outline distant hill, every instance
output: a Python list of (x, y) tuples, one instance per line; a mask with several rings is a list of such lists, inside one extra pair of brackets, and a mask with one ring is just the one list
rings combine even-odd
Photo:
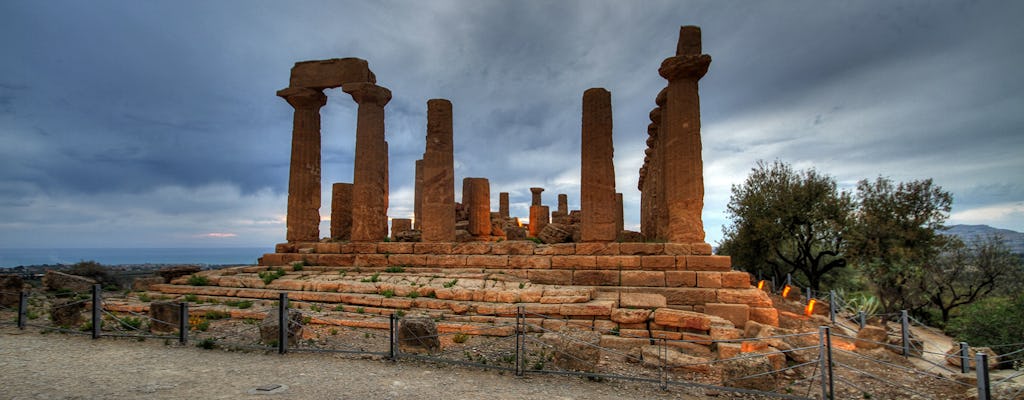
[(992, 235), (996, 235), (1001, 236), (1004, 241), (1014, 253), (1020, 254), (1024, 254), (1024, 233), (1014, 231), (1006, 229), (1002, 229), (991, 227), (987, 225), (953, 225), (948, 227), (944, 234), (958, 237), (966, 243), (970, 243), (976, 240), (985, 238)]

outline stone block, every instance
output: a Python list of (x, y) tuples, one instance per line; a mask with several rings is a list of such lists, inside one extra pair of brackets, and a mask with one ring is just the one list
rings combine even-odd
[(180, 311), (181, 307), (179, 303), (163, 302), (151, 302), (149, 309), (149, 316), (151, 320), (149, 327), (150, 331), (154, 333), (168, 333), (177, 331), (180, 326)]
[(533, 283), (538, 284), (561, 285), (572, 285), (572, 278), (573, 271), (569, 270), (545, 270), (535, 269), (529, 271), (529, 280)]
[(735, 288), (744, 289), (751, 288), (750, 274), (746, 272), (737, 271), (723, 272), (721, 278), (721, 284), (723, 288)]
[(601, 337), (600, 346), (603, 348), (617, 350), (621, 352), (630, 353), (632, 357), (637, 357), (640, 349), (650, 344), (650, 339), (617, 336), (611, 335), (604, 335)]
[(671, 287), (697, 287), (697, 281), (696, 272), (692, 271), (665, 271), (666, 286)]
[(319, 89), (339, 87), (346, 83), (367, 82), (375, 82), (375, 77), (368, 67), (367, 61), (357, 58), (336, 58), (327, 60), (305, 61), (296, 63), (291, 70), (290, 87), (303, 87)]
[(642, 269), (649, 270), (669, 270), (676, 269), (676, 263), (675, 256), (667, 255), (656, 255), (652, 256), (641, 256), (641, 263)]
[(656, 339), (677, 340), (682, 340), (682, 333), (676, 331), (656, 330), (650, 330), (651, 337)]
[(743, 326), (750, 317), (751, 315), (751, 306), (743, 304), (709, 303), (705, 305), (705, 313), (724, 318), (733, 324), (733, 326)]
[(404, 352), (424, 352), (431, 353), (441, 350), (437, 327), (434, 321), (429, 318), (404, 318), (399, 321), (398, 338), (399, 349)]
[(90, 292), (97, 281), (92, 279), (80, 276), (68, 274), (47, 269), (42, 279), (42, 283), (45, 288), (50, 291), (68, 291), (82, 293)]
[(646, 322), (650, 316), (651, 311), (647, 309), (636, 309), (616, 308), (611, 311), (610, 319), (615, 322), (623, 324), (642, 324)]
[(709, 302), (718, 302), (717, 289), (697, 288), (667, 288), (659, 292), (667, 297), (668, 304), (677, 305), (702, 305)]
[(664, 243), (664, 254), (669, 255), (692, 255), (692, 248), (690, 244), (676, 243)]
[(722, 274), (719, 272), (696, 271), (697, 287), (706, 288), (722, 288)]
[(778, 326), (779, 324), (778, 310), (772, 307), (751, 307), (749, 310), (749, 316), (750, 320), (773, 326)]
[(742, 346), (738, 343), (731, 343), (719, 342), (715, 345), (719, 360), (723, 360), (733, 358), (740, 356), (742, 352)]
[(470, 267), (483, 267), (487, 268), (506, 267), (508, 264), (508, 256), (504, 255), (467, 255), (466, 265)]
[(567, 269), (590, 268), (596, 268), (596, 256), (574, 256), (551, 256), (551, 267), (555, 269)]
[(449, 254), (481, 255), (490, 254), (492, 250), (492, 244), (484, 242), (471, 242), (467, 243), (459, 243), (454, 245)]
[(660, 243), (619, 243), (619, 254), (624, 255), (659, 255), (664, 254), (664, 244)]
[(562, 304), (559, 310), (559, 314), (567, 316), (598, 316), (609, 317), (614, 306), (614, 301), (594, 300), (586, 303), (582, 303)]
[(509, 255), (508, 258), (507, 265), (509, 268), (524, 269), (551, 269), (551, 260), (550, 256), (517, 255)]
[[(277, 343), (279, 341), (280, 313), (277, 307), (273, 307), (264, 318), (259, 325), (259, 330), (261, 338), (261, 342), (265, 344)], [(288, 309), (286, 319), (286, 331), (285, 335), (289, 346), (294, 345), (301, 339), (303, 331), (302, 316), (302, 312), (297, 309)]]
[(442, 242), (440, 243), (429, 243), (422, 242), (418, 243), (414, 243), (414, 254), (427, 254), (442, 255), (451, 254), (453, 246), (453, 243)]
[(492, 244), (492, 253), (496, 255), (530, 255), (534, 254), (534, 250), (537, 245), (531, 241), (525, 241), (508, 240), (505, 241)]
[(665, 273), (662, 271), (634, 271), (629, 270), (621, 272), (621, 286), (657, 287), (661, 287), (665, 286)]
[(858, 331), (855, 345), (858, 350), (869, 350), (879, 348), (885, 346), (888, 341), (888, 335), (886, 329), (883, 327), (868, 325)]
[(576, 254), (576, 244), (570, 243), (558, 243), (554, 244), (544, 244), (536, 246), (534, 250), (534, 254), (539, 255), (572, 255)]
[(384, 242), (377, 244), (377, 248), (380, 253), (391, 254), (410, 254), (414, 253), (414, 247), (415, 243), (409, 242)]
[(352, 266), (359, 267), (386, 267), (388, 264), (388, 256), (381, 254), (355, 254), (355, 260)]
[(579, 243), (575, 245), (575, 255), (619, 255), (619, 243), (604, 243), (590, 242), (588, 243)]
[(768, 294), (760, 290), (751, 288), (753, 289), (717, 289), (718, 303), (741, 304), (746, 304), (752, 307), (772, 307), (773, 304)]
[(642, 348), (643, 363), (647, 366), (657, 368), (664, 365), (671, 370), (674, 370), (704, 374), (709, 373), (711, 368), (710, 359), (703, 357), (698, 357), (685, 354), (677, 349), (673, 348), (664, 349), (660, 346), (654, 345), (650, 345)]
[(727, 256), (708, 255), (706, 256), (690, 255), (692, 256), (686, 256), (686, 264), (685, 269), (693, 271), (716, 271), (723, 272), (731, 270), (731, 257)]
[(582, 286), (617, 286), (620, 284), (619, 271), (599, 270), (575, 270), (572, 275), (572, 284)]
[(349, 245), (352, 253), (363, 254), (378, 254), (378, 243), (374, 242), (359, 242), (357, 243), (350, 243)]
[(691, 243), (690, 245), (691, 251), (693, 255), (712, 255), (712, 247), (710, 244), (701, 242), (702, 243)]
[[(132, 290), (139, 291), (148, 291), (152, 285), (161, 284), (166, 283), (162, 277), (156, 276), (151, 276), (147, 277), (143, 277), (135, 278), (132, 283)], [(17, 292), (21, 290), (20, 281), (17, 290), (12, 290), (13, 288), (4, 291), (4, 287), (0, 286), (0, 305), (11, 306), (17, 306), (18, 298)], [(0, 282), (3, 282), (3, 276), (0, 276)]]
[(468, 256), (464, 255), (425, 255), (426, 266), (434, 266), (446, 268), (453, 267), (463, 267), (467, 266), (467, 262)]
[(341, 243), (315, 243), (314, 246), (314, 252), (320, 254), (335, 254), (340, 253), (341, 247)]
[(659, 308), (667, 306), (666, 300), (664, 296), (659, 294), (645, 293), (622, 293), (619, 298), (619, 303), (620, 307), (627, 307), (647, 309)]
[[(352, 254), (323, 254), (319, 256), (319, 265), (328, 266), (350, 267), (354, 265), (355, 261), (356, 255)], [(276, 264), (267, 264), (271, 266)]]
[(595, 259), (596, 268), (603, 269), (641, 269), (641, 256), (597, 256)]
[(619, 334), (620, 336), (628, 338), (650, 338), (650, 332), (646, 329), (621, 329), (620, 327)]
[(709, 330), (711, 326), (711, 319), (706, 315), (698, 313), (664, 308), (659, 308), (654, 313), (654, 320), (656, 324), (686, 329), (705, 331)]

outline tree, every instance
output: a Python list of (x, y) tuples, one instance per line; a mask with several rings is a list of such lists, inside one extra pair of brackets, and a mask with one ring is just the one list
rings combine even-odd
[(937, 258), (936, 262), (926, 265), (921, 289), (926, 295), (929, 302), (940, 310), (943, 324), (949, 321), (951, 311), (958, 307), (973, 303), (994, 293), (1001, 289), (1009, 288), (1013, 282), (1019, 282), (1021, 271), (1020, 258), (1011, 252), (1008, 247), (999, 236), (991, 236), (966, 245), (957, 238), (947, 237), (945, 249)]
[(819, 290), (823, 277), (830, 272), (847, 264), (845, 253), (845, 235), (853, 209), (852, 197), (847, 193), (839, 191), (833, 178), (811, 169), (804, 171), (795, 171), (790, 165), (777, 161), (769, 165), (760, 160), (743, 184), (733, 186), (727, 211), (732, 221), (724, 230), (724, 237), (718, 252), (732, 256), (734, 263), (749, 272), (761, 272), (770, 274), (781, 281), (789, 272), (797, 271), (803, 275), (812, 289)]
[(874, 289), (887, 313), (902, 309), (917, 310), (929, 304), (921, 282), (925, 277), (924, 265), (933, 261), (942, 248), (943, 239), (938, 232), (947, 218), (951, 209), (952, 196), (928, 179), (894, 184), (891, 179), (880, 177), (873, 182), (864, 179), (858, 183), (856, 195), (857, 211), (849, 241), (851, 256)]

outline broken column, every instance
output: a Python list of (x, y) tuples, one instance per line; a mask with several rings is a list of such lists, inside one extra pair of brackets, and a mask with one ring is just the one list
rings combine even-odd
[(338, 240), (350, 240), (351, 235), (352, 213), (351, 205), (352, 199), (352, 184), (348, 183), (333, 183), (332, 188), (331, 219), (331, 238)]
[(558, 199), (557, 212), (566, 215), (568, 215), (567, 194), (559, 194)]
[(387, 228), (388, 162), (387, 144), (385, 139), (384, 106), (391, 100), (391, 92), (385, 88), (366, 82), (346, 84), (342, 86), (343, 91), (350, 94), (358, 104), (353, 186), (352, 187), (352, 225), (351, 240), (357, 242), (380, 241), (388, 236)]
[(453, 145), (452, 103), (444, 99), (432, 99), (427, 101), (427, 121), (426, 148), (423, 159), (422, 212), (422, 242), (455, 242), (455, 231), (454, 170)]
[(529, 237), (537, 237), (537, 235), (549, 221), (549, 208), (541, 205), (541, 194), (545, 189), (535, 187), (530, 189), (532, 196), (531, 205), (529, 211)]
[(294, 109), (292, 146), (286, 223), (287, 227), (286, 238), (288, 242), (319, 241), (319, 234), (321, 191), (320, 183), (321, 167), (320, 109), (326, 102), (326, 97), (320, 90), (296, 87), (290, 87), (277, 92), (277, 95), (285, 99)]
[(615, 202), (615, 179), (613, 157), (611, 93), (602, 88), (592, 88), (585, 91), (583, 98), (582, 136), (581, 201), (582, 220), (581, 227), (581, 242), (608, 242), (615, 241), (617, 236), (614, 206)]
[(658, 73), (668, 81), (665, 104), (662, 111), (659, 133), (662, 141), (663, 185), (668, 215), (668, 223), (665, 238), (671, 242), (681, 243), (704, 242), (704, 233), (701, 215), (703, 204), (703, 178), (701, 150), (698, 80), (706, 74), (712, 57), (701, 53), (700, 28), (695, 26), (682, 26), (680, 32), (676, 55), (663, 61)]
[(509, 218), (509, 192), (499, 192), (499, 217), (504, 220)]
[(415, 163), (414, 199), (414, 229), (418, 230), (422, 230), (422, 206), (423, 184), (423, 159), (418, 159)]
[(463, 179), (463, 186), (462, 203), (468, 211), (469, 223), (467, 230), (473, 237), (490, 236), (491, 232), (489, 186), (489, 181), (485, 178), (472, 178), (468, 177)]
[(395, 218), (391, 220), (392, 227), (391, 228), (391, 237), (390, 235), (392, 241), (398, 241), (401, 233), (412, 230), (412, 219)]

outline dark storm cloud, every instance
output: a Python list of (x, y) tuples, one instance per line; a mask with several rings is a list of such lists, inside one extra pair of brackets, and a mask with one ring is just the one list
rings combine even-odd
[[(1024, 60), (1015, 38), (1024, 37), (1020, 2), (861, 2), (831, 5), (812, 1), (687, 3), (673, 1), (632, 3), (583, 1), (477, 2), (214, 2), (148, 3), (112, 2), (3, 2), (0, 11), (0, 119), (0, 226), (24, 238), (11, 245), (40, 245), (42, 239), (74, 241), (99, 221), (127, 234), (104, 234), (111, 240), (138, 243), (190, 243), (193, 233), (239, 231), (239, 243), (262, 245), (281, 238), (290, 151), (292, 108), (273, 94), (288, 85), (288, 72), (295, 61), (341, 57), (366, 58), (381, 84), (394, 92), (387, 109), (392, 218), (411, 215), (414, 161), (422, 156), (427, 99), (444, 97), (453, 101), (457, 192), (465, 176), (490, 177), (492, 192), (511, 191), (514, 214), (525, 216), (530, 186), (546, 186), (545, 202), (552, 204), (557, 193), (568, 193), (572, 206), (578, 206), (581, 95), (589, 87), (605, 87), (613, 93), (617, 187), (626, 197), (627, 226), (635, 228), (639, 218), (636, 175), (642, 161), (648, 113), (665, 81), (656, 73), (662, 59), (673, 54), (680, 24), (702, 25), (705, 50), (714, 60), (701, 86), (706, 186), (705, 219), (710, 242), (716, 241), (730, 185), (741, 182), (757, 159), (778, 159), (832, 174), (845, 185), (884, 174), (898, 180), (932, 177), (956, 196), (960, 221), (1006, 221), (996, 226), (1024, 230), (1021, 171), (1024, 76), (1017, 71)], [(347, 94), (333, 88), (322, 114), (324, 216), (329, 214), (330, 182), (351, 182), (356, 106)]]

